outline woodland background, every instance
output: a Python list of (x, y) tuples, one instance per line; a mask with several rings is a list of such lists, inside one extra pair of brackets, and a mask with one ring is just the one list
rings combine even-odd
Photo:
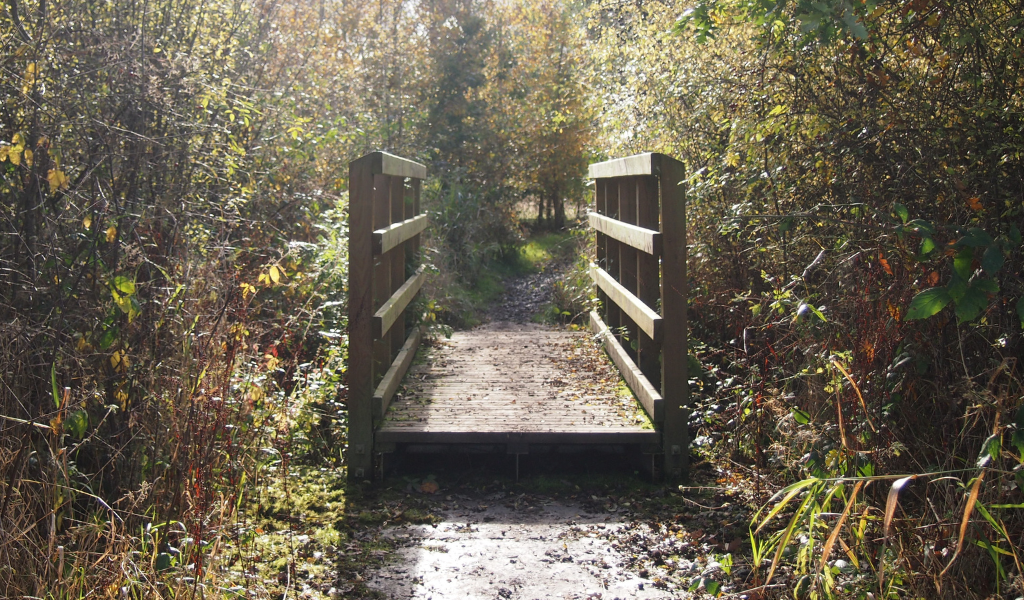
[[(111, 596), (181, 593), (182, 569), (196, 582), (238, 523), (261, 479), (301, 461), (343, 463), (347, 162), (378, 148), (427, 163), (431, 178), (423, 193), (433, 225), (427, 258), (435, 272), (423, 307), (430, 320), (454, 326), (470, 324), (492, 267), (514, 256), (528, 229), (572, 228), (589, 199), (587, 163), (647, 150), (673, 155), (687, 164), (691, 351), (702, 367), (691, 383), (698, 448), (747, 466), (770, 491), (800, 481), (773, 504), (785, 516), (752, 535), (753, 545), (809, 575), (815, 595), (950, 597), (1020, 596), (1024, 445), (1021, 368), (1024, 291), (1021, 230), (1024, 224), (1024, 6), (1019, 0), (795, 1), (557, 0), (265, 0), (6, 0), (0, 29), (0, 595), (64, 598), (90, 591)], [(582, 244), (576, 269), (559, 285), (554, 313), (570, 320), (592, 304)], [(847, 527), (824, 546), (890, 575), (880, 591), (872, 576), (836, 586), (838, 570), (818, 558), (835, 523)]]

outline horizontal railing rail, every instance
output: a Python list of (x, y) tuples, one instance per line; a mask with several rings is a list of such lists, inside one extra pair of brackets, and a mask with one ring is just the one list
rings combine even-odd
[(374, 152), (350, 163), (349, 182), (349, 341), (347, 378), (349, 423), (348, 474), (353, 479), (369, 478), (374, 474), (374, 426), (384, 415), (414, 357), (423, 334), (409, 308), (425, 281), (425, 268), (420, 262), (420, 236), (427, 226), (427, 218), (420, 208), (421, 182), (426, 176), (426, 167), (419, 163), (383, 152)]
[(682, 476), (688, 468), (688, 414), (686, 309), (687, 305), (685, 203), (681, 185), (684, 173), (682, 164), (667, 155), (647, 153), (589, 165), (589, 176), (595, 180), (595, 208), (589, 215), (589, 223), (595, 235), (595, 260), (590, 270), (601, 306), (601, 313), (591, 312), (590, 327), (604, 343), (607, 353), (661, 434), (665, 473), (674, 476)]

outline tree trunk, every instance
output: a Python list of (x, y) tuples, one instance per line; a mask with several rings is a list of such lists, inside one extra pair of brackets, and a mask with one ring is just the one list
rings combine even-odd
[(565, 224), (565, 213), (564, 198), (562, 198), (561, 194), (556, 191), (551, 198), (555, 214), (554, 217), (554, 226), (556, 230), (560, 230), (564, 228)]

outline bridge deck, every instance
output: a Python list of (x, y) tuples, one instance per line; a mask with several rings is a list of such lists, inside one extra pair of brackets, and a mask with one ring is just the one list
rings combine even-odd
[(451, 339), (421, 350), (424, 362), (411, 366), (399, 394), (392, 403), (376, 435), (377, 444), (413, 443), (418, 444), (509, 444), (509, 452), (513, 445), (542, 444), (657, 444), (661, 437), (649, 424), (635, 400), (620, 385), (621, 378), (588, 333), (557, 331), (534, 325), (494, 324), (468, 331), (454, 333)]

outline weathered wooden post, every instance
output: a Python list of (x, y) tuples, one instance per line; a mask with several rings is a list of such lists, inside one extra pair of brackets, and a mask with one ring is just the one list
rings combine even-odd
[[(682, 478), (688, 470), (688, 456), (687, 303), (685, 199), (682, 187), (684, 168), (679, 161), (662, 154), (647, 153), (590, 165), (589, 174), (596, 182), (595, 212), (590, 214), (590, 223), (596, 234), (596, 263), (590, 268), (605, 315), (591, 314), (591, 327), (603, 340), (608, 353), (661, 434), (665, 476)], [(661, 314), (654, 310), (660, 292)]]
[(382, 417), (414, 355), (420, 339), (420, 327), (409, 328), (410, 320), (407, 308), (421, 287), (425, 277), (423, 266), (413, 264), (418, 261), (419, 235), (427, 225), (426, 215), (420, 212), (420, 182), (427, 176), (424, 165), (383, 152), (373, 152), (349, 164), (349, 340), (347, 377), (348, 393), (348, 478), (362, 480), (375, 474), (374, 425)]

